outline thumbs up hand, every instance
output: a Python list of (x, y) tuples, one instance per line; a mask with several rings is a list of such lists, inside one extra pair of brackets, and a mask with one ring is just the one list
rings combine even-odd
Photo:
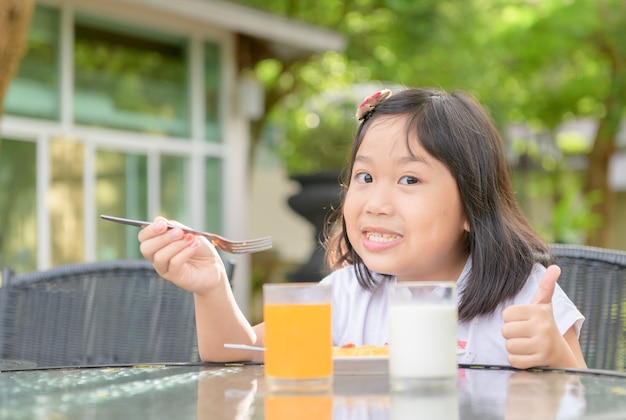
[(508, 359), (511, 366), (522, 369), (533, 367), (551, 366), (558, 364), (564, 351), (569, 351), (569, 346), (559, 331), (554, 319), (551, 302), (556, 283), (562, 270), (557, 266), (553, 265), (547, 269), (542, 278), (538, 288), (529, 305), (513, 305), (506, 308), (502, 313), (503, 321), (502, 334), (506, 341), (506, 348), (509, 354)]

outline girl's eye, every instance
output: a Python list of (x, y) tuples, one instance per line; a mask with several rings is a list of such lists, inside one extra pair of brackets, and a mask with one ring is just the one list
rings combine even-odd
[(405, 185), (415, 184), (419, 183), (419, 179), (416, 178), (411, 176), (405, 176), (401, 178), (399, 182), (401, 184), (407, 184)]
[(358, 183), (363, 183), (361, 184), (367, 183), (371, 183), (372, 181), (372, 177), (370, 174), (366, 173), (359, 173), (355, 175), (355, 178)]

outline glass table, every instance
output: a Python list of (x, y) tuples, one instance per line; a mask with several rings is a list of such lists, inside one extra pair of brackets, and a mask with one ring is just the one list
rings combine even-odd
[(519, 371), (504, 367), (474, 366), (459, 366), (457, 386), (453, 391), (426, 394), (390, 392), (387, 374), (335, 374), (332, 393), (305, 395), (272, 394), (265, 392), (263, 366), (259, 364), (158, 364), (153, 365), (79, 367), (38, 369), (34, 368), (10, 367), (0, 372), (0, 418), (21, 419), (41, 418), (54, 419), (114, 419), (119, 418), (148, 419), (316, 419), (446, 419), (621, 419), (626, 418), (626, 373), (585, 370), (537, 370)]

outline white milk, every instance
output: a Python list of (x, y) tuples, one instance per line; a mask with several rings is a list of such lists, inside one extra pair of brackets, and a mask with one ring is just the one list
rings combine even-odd
[(389, 368), (391, 377), (424, 379), (431, 378), (456, 378), (457, 371), (456, 338), (457, 312), (455, 304), (448, 304), (422, 303), (414, 302), (395, 302), (389, 304)]

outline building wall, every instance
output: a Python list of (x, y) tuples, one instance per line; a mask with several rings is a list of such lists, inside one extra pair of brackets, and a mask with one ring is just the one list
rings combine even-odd
[(248, 219), (250, 223), (250, 231), (253, 236), (260, 236), (271, 235), (273, 240), (273, 249), (276, 258), (286, 265), (296, 265), (305, 262), (313, 251), (314, 243), (314, 229), (312, 225), (291, 209), (287, 203), (288, 198), (298, 192), (299, 188), (298, 183), (289, 179), (282, 162), (268, 150), (260, 148), (252, 173), (248, 213)]

